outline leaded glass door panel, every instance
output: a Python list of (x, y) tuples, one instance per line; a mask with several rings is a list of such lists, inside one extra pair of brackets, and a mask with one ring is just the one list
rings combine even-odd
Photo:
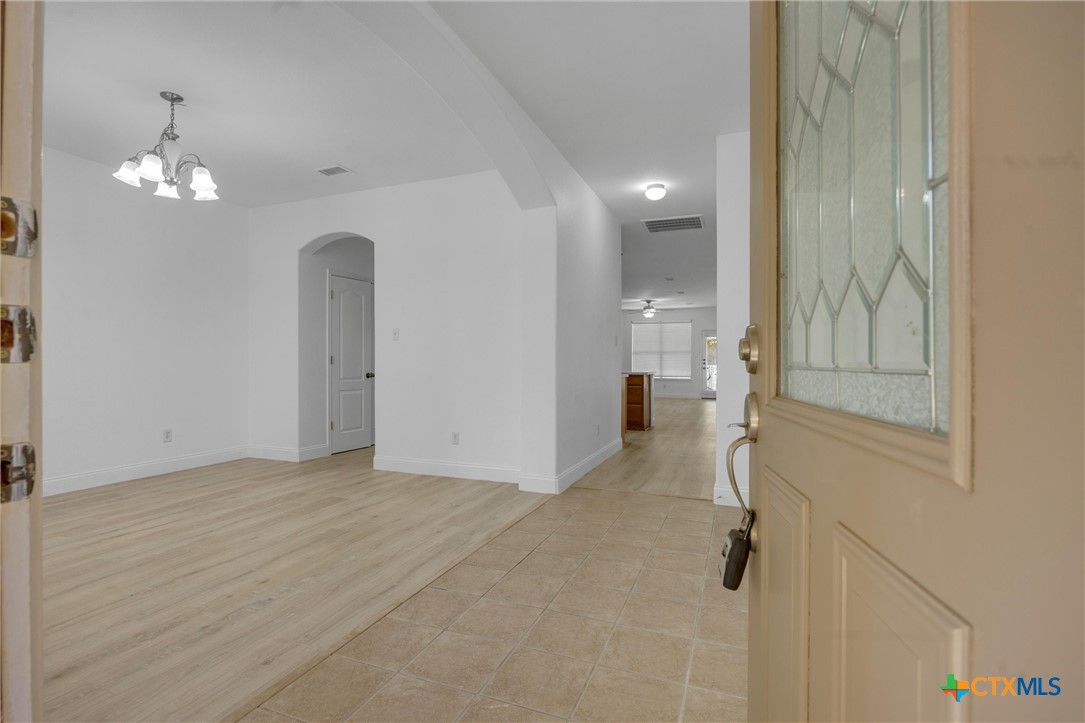
[(943, 434), (948, 428), (948, 223), (946, 5), (920, 2), (841, 3), (799, 2), (780, 7), (779, 178), (781, 254), (780, 393), (792, 399)]

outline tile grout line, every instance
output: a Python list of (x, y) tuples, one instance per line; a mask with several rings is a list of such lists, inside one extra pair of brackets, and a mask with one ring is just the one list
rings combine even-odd
[[(555, 599), (561, 594), (571, 582), (577, 571), (581, 569), (591, 554), (603, 540), (605, 536), (624, 512), (624, 508), (615, 519), (608, 524), (606, 529), (601, 537), (593, 543), (591, 548), (579, 562), (577, 566), (544, 608), (534, 623), (526, 630), (512, 647), (509, 652), (484, 683), (476, 697), (482, 696), (482, 692), (492, 683), (498, 672), (505, 664), (512, 655), (520, 650), (530, 650), (559, 657), (578, 662), (587, 662), (580, 659), (530, 647), (523, 647), (523, 641), (538, 624), (539, 621), (545, 613), (550, 611), (567, 615), (574, 615), (573, 613), (569, 613), (554, 609), (550, 607)], [(564, 717), (566, 721), (571, 720), (585, 688), (591, 677), (597, 663), (592, 663), (592, 668), (568, 716)], [(494, 699), (524, 708), (545, 715), (553, 715), (551, 714), (522, 704), (507, 700), (491, 693), (490, 697)], [(565, 519), (561, 525), (536, 546), (535, 550), (558, 531), (563, 525), (569, 522), (576, 512), (574, 512)], [(583, 505), (576, 507), (577, 512), (584, 509)], [(462, 716), (466, 713), (466, 710), (461, 714), (458, 720), (462, 720)], [(573, 538), (576, 539), (586, 539), (584, 538)], [(588, 616), (579, 616), (584, 617), (588, 618)]]
[[(685, 721), (685, 710), (692, 671), (692, 666), (697, 643), (697, 635), (699, 628), (705, 594), (704, 589), (708, 577), (707, 566), (702, 572), (702, 579), (701, 592), (698, 599), (686, 671), (679, 711), (679, 721)], [(713, 547), (713, 541), (716, 523), (714, 519), (707, 544), (708, 550), (708, 559), (711, 560)]]
[(592, 679), (609, 644), (615, 630), (617, 626), (617, 622), (627, 605), (633, 589), (644, 568), (642, 562), (637, 574), (637, 578), (633, 582), (629, 589), (625, 594), (625, 598), (620, 609), (611, 624), (610, 630), (584, 682), (573, 706), (566, 720), (571, 721), (575, 715), (582, 701), (585, 692)]
[[(646, 567), (646, 562), (656, 548), (656, 541), (662, 532), (662, 528), (671, 517), (669, 508), (667, 515), (662, 522), (659, 530), (657, 530), (643, 562), (641, 564), (636, 578), (627, 593), (622, 607), (612, 623), (606, 640), (599, 655), (596, 660), (573, 709), (573, 715), (581, 703), (588, 685), (599, 667), (631, 673), (633, 671), (624, 671), (604, 665), (601, 661), (602, 657), (609, 645), (618, 626), (618, 622), (625, 610), (639, 581), (645, 570), (654, 569)], [(700, 607), (698, 603), (696, 610), (693, 630), (691, 630), (690, 645), (690, 655), (687, 661), (686, 678), (688, 679), (694, 644), (697, 620), (699, 619)], [(641, 674), (645, 677), (670, 683), (675, 682), (664, 678)], [(685, 685), (683, 690), (679, 713), (680, 717), (684, 705), (685, 695)], [(703, 581), (705, 577), (703, 568), (700, 577), (702, 581), (702, 596), (703, 594)], [(647, 630), (651, 632), (660, 632), (634, 626), (629, 626), (638, 629)], [(659, 596), (649, 596), (667, 600), (671, 599)], [(710, 546), (712, 541), (705, 543)]]

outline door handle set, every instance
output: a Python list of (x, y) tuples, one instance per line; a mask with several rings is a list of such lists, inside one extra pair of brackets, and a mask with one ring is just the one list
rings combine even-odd
[(759, 429), (759, 410), (756, 393), (751, 392), (745, 397), (744, 408), (744, 421), (740, 423), (732, 423), (727, 427), (739, 427), (744, 430), (744, 434), (729, 445), (726, 455), (726, 469), (732, 489), (743, 511), (742, 527), (745, 529), (753, 516), (752, 512), (746, 504), (738, 486), (734, 470), (734, 456), (738, 449), (747, 444), (755, 443), (758, 437)]
[[(748, 507), (738, 486), (734, 470), (734, 455), (742, 446), (756, 442), (759, 434), (760, 420), (759, 408), (756, 393), (751, 392), (746, 395), (744, 403), (744, 421), (727, 425), (731, 427), (741, 427), (744, 431), (743, 435), (729, 445), (725, 457), (727, 473), (732, 490), (743, 512), (742, 521), (739, 528), (730, 530), (719, 564), (723, 585), (726, 589), (737, 590), (740, 585), (750, 553), (756, 551), (757, 536), (755, 527), (756, 513)], [(757, 326), (749, 325), (738, 346), (739, 358), (745, 362), (748, 373), (756, 374), (759, 358), (759, 341)]]

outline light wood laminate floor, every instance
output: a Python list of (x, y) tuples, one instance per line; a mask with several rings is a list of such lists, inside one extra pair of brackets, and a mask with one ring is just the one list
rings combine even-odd
[(656, 398), (654, 402), (656, 413), (656, 426), (648, 431), (628, 431), (623, 449), (602, 463), (574, 485), (578, 487), (646, 493), (713, 500), (715, 477), (716, 434), (716, 400)]
[(542, 502), (543, 496), (519, 492), (515, 485), (447, 479), (373, 471), (371, 449), (299, 464), (243, 460), (47, 498), (44, 511), (45, 687), (47, 719), (72, 721), (215, 720), (239, 716), (362, 630)]

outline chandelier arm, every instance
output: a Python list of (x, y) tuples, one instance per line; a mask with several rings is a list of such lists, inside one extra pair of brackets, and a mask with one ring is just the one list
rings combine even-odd
[(172, 139), (167, 136), (166, 131), (163, 131), (158, 143), (152, 151), (161, 160), (163, 168), (163, 174), (165, 181), (168, 185), (176, 185), (178, 179), (174, 169), (170, 164), (169, 158), (164, 146), (165, 141)]
[(178, 159), (176, 172), (176, 176), (179, 181), (182, 175), (193, 168), (203, 165), (201, 160), (196, 153), (188, 153), (183, 155)]

